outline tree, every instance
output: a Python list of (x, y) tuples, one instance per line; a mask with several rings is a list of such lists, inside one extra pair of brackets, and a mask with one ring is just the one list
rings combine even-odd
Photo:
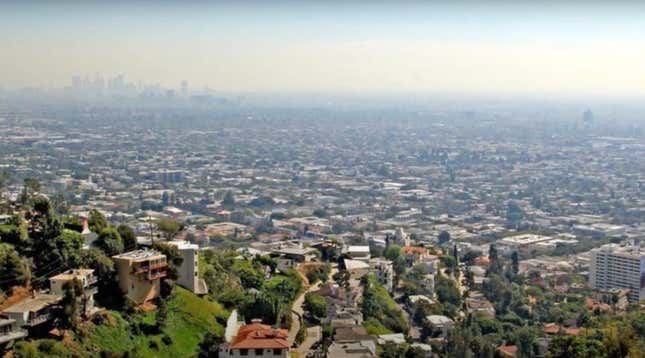
[(123, 242), (124, 247), (126, 251), (131, 251), (137, 249), (137, 240), (135, 234), (133, 230), (129, 225), (122, 224), (117, 227), (117, 230), (121, 237)]
[(534, 357), (534, 343), (536, 335), (530, 328), (525, 326), (517, 329), (515, 333), (517, 342), (516, 343), (518, 350), (518, 357)]
[[(609, 357), (631, 357), (629, 354), (631, 347), (636, 345), (635, 339), (637, 339), (634, 330), (630, 325), (620, 322), (612, 322), (602, 329), (603, 337), (603, 344)], [(644, 340), (642, 336), (640, 340)]]
[(512, 290), (509, 283), (503, 279), (499, 274), (490, 274), (487, 279), (483, 284), (482, 292), (490, 301), (495, 303), (495, 310), (500, 313), (505, 313), (512, 300)]
[(558, 335), (554, 336), (549, 345), (549, 351), (546, 357), (553, 358), (575, 358), (598, 357), (609, 357), (606, 352), (604, 347), (599, 339), (583, 333), (583, 334), (577, 336), (565, 335)]
[[(33, 210), (28, 212), (30, 221), (28, 229), (29, 240), (23, 244), (17, 247), (22, 254), (32, 258), (36, 271), (40, 273), (51, 271), (53, 265), (68, 267), (77, 264), (80, 250), (83, 244), (82, 238), (78, 233), (67, 230), (63, 230), (63, 225), (59, 218), (53, 210), (48, 199), (41, 196), (37, 196), (32, 199), (33, 206)], [(46, 284), (46, 277), (37, 283), (44, 285)]]
[(219, 347), (222, 342), (222, 337), (218, 336), (213, 333), (208, 332), (201, 341), (199, 345), (199, 358), (214, 358), (218, 357), (219, 351)]
[(170, 197), (167, 191), (164, 191), (162, 195), (162, 199), (161, 199), (163, 207), (164, 206), (168, 206), (170, 202)]
[(512, 272), (515, 276), (516, 275), (519, 273), (519, 261), (518, 252), (514, 250), (511, 256), (511, 266)]
[(435, 283), (435, 290), (438, 300), (442, 303), (449, 303), (455, 306), (459, 306), (461, 302), (461, 296), (458, 288), (453, 280), (448, 278), (441, 274), (437, 272)]
[(19, 255), (12, 245), (4, 243), (0, 243), (0, 289), (5, 291), (12, 286), (17, 285), (23, 285), (28, 283), (31, 279), (31, 273), (29, 265), (26, 259), (25, 259)]
[(324, 264), (316, 267), (312, 267), (307, 271), (306, 276), (310, 284), (312, 284), (319, 280), (323, 283), (327, 282), (329, 274), (331, 271), (331, 265), (327, 264)]
[(168, 264), (168, 278), (172, 280), (177, 280), (178, 274), (178, 270), (181, 265), (183, 261), (183, 257), (176, 246), (165, 243), (153, 243), (152, 247), (166, 256)]
[(115, 271), (114, 266), (114, 262), (107, 256), (101, 251), (95, 248), (91, 248), (90, 250), (83, 251), (82, 261), (84, 266), (89, 267), (94, 270), (94, 274), (97, 276), (99, 284), (106, 283), (113, 280)]
[(471, 250), (473, 251), (469, 251), (464, 255), (463, 260), (468, 266), (473, 265), (474, 261), (476, 258), (481, 256), (482, 254), (482, 252), (477, 250)]
[(62, 264), (68, 267), (77, 267), (81, 265), (82, 261), (82, 250), (84, 243), (83, 235), (73, 230), (64, 229), (59, 236), (55, 238), (54, 245), (59, 254), (62, 259)]
[(5, 189), (5, 188), (9, 182), (10, 176), (9, 172), (5, 169), (0, 173), (0, 192)]
[[(79, 299), (81, 299), (83, 294), (83, 288), (80, 282), (76, 277), (72, 280), (67, 282), (63, 285), (63, 297), (61, 303), (64, 315), (61, 315), (61, 321), (63, 328), (72, 329), (76, 328), (80, 320), (81, 310), (79, 303)], [(85, 307), (82, 308), (84, 312)]]
[(310, 292), (305, 295), (305, 307), (307, 311), (311, 313), (314, 317), (318, 318), (322, 318), (326, 316), (327, 312), (327, 303), (324, 297), (314, 293)]
[(498, 274), (501, 273), (502, 269), (502, 265), (499, 259), (497, 250), (495, 244), (490, 244), (489, 251), (489, 259), (490, 263), (489, 268), (487, 274), (488, 275), (492, 273)]
[(0, 241), (11, 244), (15, 246), (20, 247), (27, 243), (28, 240), (27, 225), (22, 215), (20, 214), (16, 214), (11, 217), (8, 223), (4, 225), (0, 225)]
[(122, 253), (124, 249), (124, 245), (121, 237), (118, 231), (113, 227), (109, 227), (103, 229), (99, 234), (97, 238), (94, 243), (95, 246), (100, 249), (108, 256), (116, 255)]
[(449, 233), (446, 231), (441, 231), (439, 235), (438, 236), (438, 244), (441, 245), (445, 243), (450, 241), (451, 237)]
[(41, 188), (41, 184), (37, 179), (33, 178), (25, 178), (23, 181), (23, 189), (19, 200), (22, 204), (26, 204), (33, 198), (36, 193), (40, 192)]
[(395, 261), (398, 258), (402, 256), (402, 250), (400, 246), (396, 245), (389, 245), (391, 246), (387, 247), (383, 254), (385, 258), (386, 258), (391, 261)]
[(259, 289), (263, 285), (265, 277), (262, 271), (256, 269), (253, 265), (251, 261), (245, 260), (237, 260), (233, 265), (232, 270), (239, 278), (244, 288), (248, 289), (252, 288)]
[(61, 222), (53, 210), (48, 199), (42, 196), (33, 197), (33, 210), (30, 214), (30, 226), (28, 229), (28, 236), (34, 241), (45, 241), (57, 237), (61, 233), (63, 226)]
[(182, 229), (181, 224), (174, 220), (168, 219), (161, 219), (157, 221), (157, 226), (158, 230), (162, 232), (167, 240), (172, 240), (173, 237)]
[(397, 276), (397, 278), (405, 272), (407, 265), (405, 258), (402, 256), (398, 256), (393, 262), (393, 269)]
[(10, 178), (9, 172), (5, 169), (0, 174), (0, 210), (4, 210), (5, 205), (9, 206), (8, 205), (9, 203), (2, 200), (4, 195), (4, 191), (9, 182), (9, 178)]
[(450, 272), (455, 273), (455, 272), (457, 268), (457, 260), (452, 256), (445, 255), (442, 259), (445, 266)]
[(88, 214), (88, 222), (90, 230), (96, 233), (100, 233), (109, 226), (105, 217), (102, 213), (95, 209), (91, 209)]
[(55, 211), (58, 215), (63, 215), (67, 213), (69, 209), (67, 203), (63, 194), (59, 192), (58, 192), (52, 196), (51, 199), (52, 206)]
[(507, 210), (506, 217), (509, 225), (513, 227), (518, 227), (520, 223), (524, 217), (524, 212), (520, 206), (514, 201), (510, 201), (507, 206)]
[(234, 207), (236, 203), (235, 198), (232, 192), (233, 191), (228, 190), (225, 194), (222, 201), (222, 205), (226, 207)]
[(327, 213), (325, 209), (319, 208), (318, 208), (313, 211), (313, 215), (320, 218), (324, 218), (327, 217)]
[(465, 276), (465, 281), (467, 286), (472, 289), (475, 285), (475, 281), (474, 274), (470, 269), (466, 269)]

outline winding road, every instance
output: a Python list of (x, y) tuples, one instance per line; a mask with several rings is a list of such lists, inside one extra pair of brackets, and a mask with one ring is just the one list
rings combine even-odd
[[(288, 333), (288, 343), (293, 346), (302, 323), (302, 317), (304, 313), (303, 305), (305, 296), (307, 293), (317, 291), (323, 283), (318, 280), (314, 285), (307, 285), (307, 289), (295, 299), (292, 305), (292, 323)], [(322, 338), (322, 330), (319, 326), (315, 326), (306, 329), (306, 336), (302, 343), (296, 348), (296, 352), (301, 356), (305, 356), (308, 350), (318, 341)], [(334, 265), (330, 271), (328, 278), (328, 280), (331, 280), (333, 275), (338, 271), (337, 267)], [(303, 282), (307, 283), (307, 279), (303, 275)]]

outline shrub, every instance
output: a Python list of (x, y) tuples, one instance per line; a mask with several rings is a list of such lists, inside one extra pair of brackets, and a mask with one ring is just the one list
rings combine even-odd
[(173, 342), (171, 337), (167, 335), (163, 335), (161, 339), (164, 344), (167, 345), (171, 345)]

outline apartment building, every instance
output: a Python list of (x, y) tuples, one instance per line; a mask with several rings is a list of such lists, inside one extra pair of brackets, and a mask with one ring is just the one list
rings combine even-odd
[(591, 251), (591, 255), (589, 277), (590, 286), (595, 289), (630, 289), (628, 297), (630, 302), (636, 302), (645, 299), (645, 251), (638, 246), (633, 245), (629, 246), (623, 246), (616, 244), (608, 244)]
[(143, 250), (136, 250), (113, 256), (113, 260), (118, 274), (119, 285), (123, 293), (136, 304), (141, 304), (154, 299), (158, 297), (160, 293), (160, 280), (167, 275), (167, 266), (166, 256), (155, 250), (141, 249)]
[(51, 294), (58, 295), (63, 297), (65, 292), (65, 285), (75, 279), (79, 282), (83, 290), (83, 295), (79, 299), (81, 311), (86, 315), (90, 315), (95, 308), (94, 303), (94, 295), (98, 292), (97, 283), (97, 279), (94, 275), (94, 270), (90, 269), (72, 269), (57, 275), (50, 278), (50, 290)]
[(208, 293), (208, 289), (204, 279), (199, 278), (199, 257), (198, 259), (199, 250), (199, 246), (185, 241), (175, 240), (167, 243), (177, 248), (183, 259), (178, 271), (177, 284), (192, 291), (193, 293), (202, 295)]
[(60, 311), (60, 302), (62, 297), (58, 295), (36, 293), (31, 296), (24, 299), (4, 309), (0, 315), (0, 343), (5, 343), (28, 336), (30, 331), (42, 331), (41, 327), (46, 327), (53, 321)]

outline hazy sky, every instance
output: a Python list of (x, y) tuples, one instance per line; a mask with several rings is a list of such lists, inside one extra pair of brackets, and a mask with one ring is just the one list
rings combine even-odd
[(106, 76), (124, 73), (129, 80), (161, 83), (176, 88), (182, 79), (188, 80), (192, 88), (205, 86), (224, 91), (458, 92), (479, 93), (503, 92), (544, 93), (645, 94), (645, 6), (634, 2), (615, 2), (611, 5), (599, 2), (459, 2), (307, 1), (217, 2), (195, 1), (171, 2), (23, 1), (12, 3), (6, 0), (0, 2), (0, 86), (68, 86), (72, 75), (101, 73)]

